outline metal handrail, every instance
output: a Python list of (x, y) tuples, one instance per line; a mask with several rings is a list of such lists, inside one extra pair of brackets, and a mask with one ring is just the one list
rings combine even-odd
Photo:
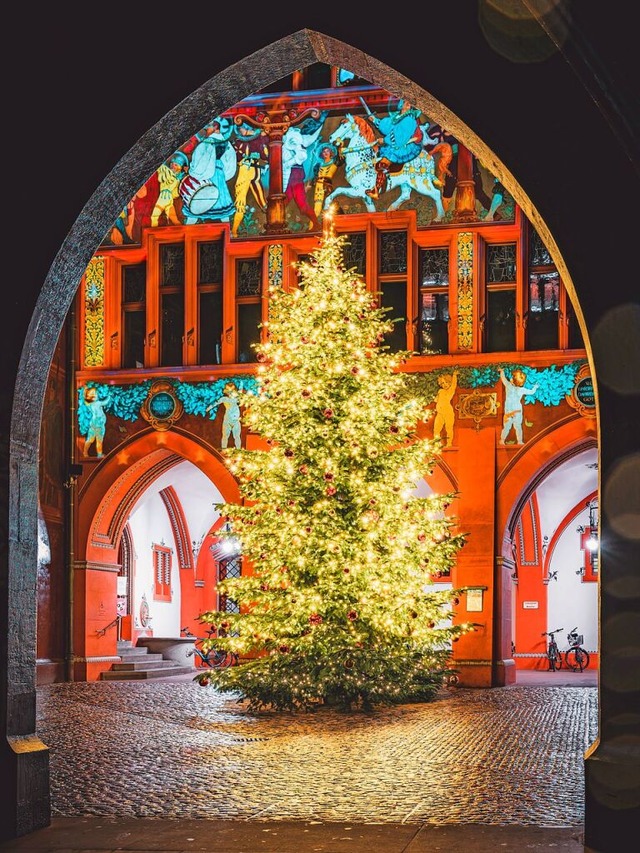
[(118, 625), (122, 617), (118, 614), (113, 620), (102, 629), (97, 630), (97, 636), (104, 636), (109, 628), (115, 625)]

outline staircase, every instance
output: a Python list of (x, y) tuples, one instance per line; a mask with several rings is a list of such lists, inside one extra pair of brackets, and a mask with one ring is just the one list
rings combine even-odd
[(184, 666), (165, 658), (159, 653), (151, 653), (146, 646), (133, 646), (132, 641), (117, 641), (117, 653), (120, 657), (120, 662), (112, 664), (111, 669), (100, 674), (100, 679), (109, 681), (142, 680), (157, 678), (164, 678), (191, 673), (196, 674), (193, 666)]

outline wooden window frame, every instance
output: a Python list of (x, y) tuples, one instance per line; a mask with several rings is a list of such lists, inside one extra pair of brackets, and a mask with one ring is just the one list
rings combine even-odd
[(172, 577), (172, 549), (165, 546), (152, 543), (152, 555), (154, 579), (154, 593), (153, 597), (155, 601), (172, 602), (172, 597), (171, 583)]

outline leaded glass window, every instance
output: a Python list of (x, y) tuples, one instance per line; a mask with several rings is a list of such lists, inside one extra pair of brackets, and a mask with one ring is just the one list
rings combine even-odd
[(380, 233), (380, 274), (395, 274), (407, 272), (407, 236), (406, 231), (386, 231)]
[(261, 287), (262, 259), (238, 259), (236, 262), (236, 295), (239, 297), (260, 295)]
[(140, 303), (145, 301), (146, 287), (146, 262), (141, 264), (131, 265), (123, 267), (123, 292), (122, 303)]
[(359, 276), (364, 277), (366, 272), (366, 235), (363, 233), (352, 233), (344, 236), (346, 236), (347, 240), (344, 245), (343, 257), (345, 269), (355, 268), (355, 270)]
[(552, 265), (553, 262), (550, 254), (536, 230), (530, 224), (529, 233), (529, 265), (534, 267), (539, 266), (545, 266)]
[(430, 248), (426, 249), (420, 249), (419, 258), (419, 285), (421, 288), (430, 287), (448, 287), (449, 283), (449, 252), (448, 248)]
[[(241, 577), (242, 573), (242, 559), (241, 555), (235, 555), (219, 562), (218, 567), (218, 582), (228, 579), (235, 579)], [(218, 609), (223, 612), (232, 613), (239, 613), (240, 609), (238, 603), (225, 595), (219, 595), (219, 605)]]
[(489, 244), (487, 247), (487, 283), (516, 282), (516, 243), (508, 243), (510, 244), (499, 245)]
[(223, 255), (222, 240), (210, 241), (198, 243), (198, 284), (218, 284), (222, 282)]
[(167, 244), (160, 244), (160, 286), (170, 288), (184, 288), (185, 249), (183, 243), (169, 243)]

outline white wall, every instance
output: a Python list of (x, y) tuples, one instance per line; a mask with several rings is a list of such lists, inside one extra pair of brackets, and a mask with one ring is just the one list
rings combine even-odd
[(557, 572), (556, 580), (550, 580), (547, 588), (548, 602), (548, 621), (547, 630), (564, 629), (556, 638), (561, 651), (567, 648), (566, 633), (577, 626), (578, 632), (584, 635), (584, 647), (589, 651), (598, 651), (598, 582), (584, 582), (577, 570), (584, 565), (584, 554), (580, 547), (580, 534), (576, 529), (581, 525), (588, 527), (589, 519), (587, 508), (567, 525), (559, 538), (553, 552), (550, 563), (550, 572)]
[[(155, 637), (172, 637), (180, 635), (180, 588), (179, 569), (172, 529), (165, 505), (157, 491), (152, 492), (148, 490), (131, 514), (129, 520), (135, 554), (135, 570), (133, 580), (133, 594), (132, 611), (134, 628), (140, 629), (139, 614), (143, 593), (148, 603), (151, 620), (150, 626)], [(152, 554), (152, 544), (162, 545), (172, 550), (171, 589), (171, 602), (156, 601), (154, 597), (155, 581)]]

